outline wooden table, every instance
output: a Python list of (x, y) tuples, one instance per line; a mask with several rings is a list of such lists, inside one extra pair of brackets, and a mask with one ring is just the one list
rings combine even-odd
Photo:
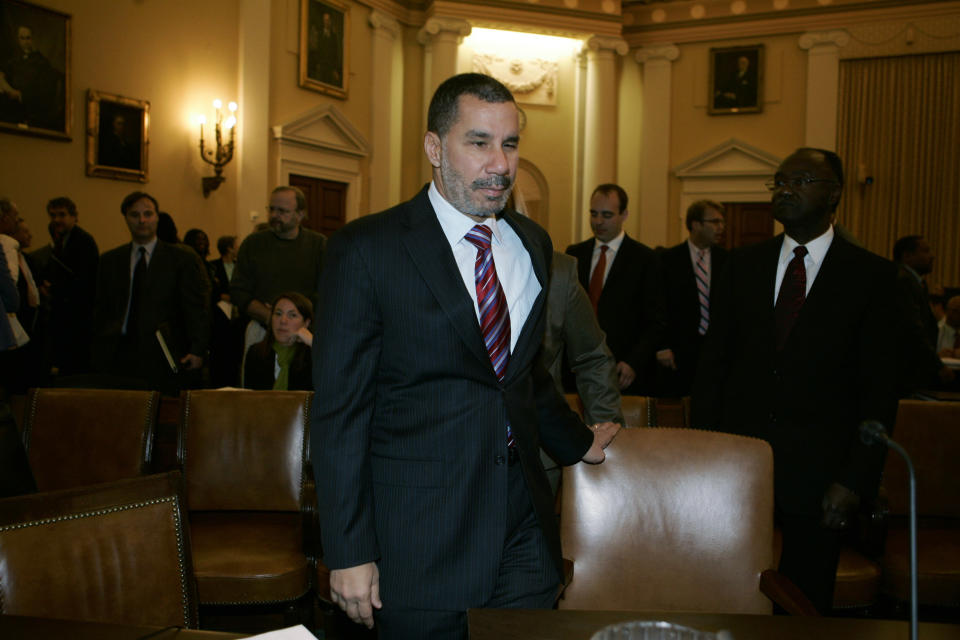
[[(909, 624), (901, 621), (752, 615), (659, 613), (585, 611), (563, 610), (471, 609), (468, 614), (470, 640), (587, 640), (598, 630), (610, 624), (635, 620), (662, 620), (704, 631), (728, 630), (736, 640), (907, 640), (909, 636)], [(923, 640), (960, 640), (960, 625), (921, 623), (918, 636)]]
[(9, 615), (0, 615), (0, 637), (4, 640), (172, 640), (224, 640), (249, 637), (248, 635), (196, 630), (173, 629), (151, 626), (140, 626), (51, 619)]

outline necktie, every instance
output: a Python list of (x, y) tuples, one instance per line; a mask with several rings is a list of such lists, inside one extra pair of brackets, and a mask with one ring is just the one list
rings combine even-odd
[[(484, 225), (476, 225), (465, 235), (465, 239), (477, 248), (475, 264), (475, 281), (480, 320), (480, 326), (484, 341), (491, 363), (499, 381), (503, 381), (509, 358), (511, 329), (507, 303), (497, 275), (491, 248), (492, 229)], [(508, 447), (515, 447), (515, 442), (509, 424), (507, 430)]]
[(606, 267), (606, 253), (609, 248), (605, 243), (600, 246), (600, 255), (591, 277), (589, 284), (589, 297), (596, 315), (597, 313), (599, 299), (602, 292)]
[(804, 258), (808, 252), (805, 246), (799, 245), (794, 250), (794, 256), (787, 266), (775, 306), (776, 346), (778, 351), (782, 350), (794, 323), (805, 300), (806, 288), (806, 274), (804, 262)]
[(139, 248), (139, 258), (134, 270), (132, 281), (126, 331), (126, 335), (131, 336), (136, 336), (138, 327), (139, 305), (146, 276), (147, 266), (145, 246)]
[(698, 293), (700, 316), (698, 331), (699, 335), (705, 335), (709, 325), (709, 292), (710, 286), (706, 266), (706, 250), (700, 250), (697, 254), (695, 269), (695, 276)]

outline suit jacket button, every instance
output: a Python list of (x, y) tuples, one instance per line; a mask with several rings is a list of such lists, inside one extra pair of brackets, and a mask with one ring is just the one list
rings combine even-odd
[(495, 459), (495, 464), (498, 465), (502, 465), (504, 464), (506, 460), (505, 456), (501, 455), (497, 455)]

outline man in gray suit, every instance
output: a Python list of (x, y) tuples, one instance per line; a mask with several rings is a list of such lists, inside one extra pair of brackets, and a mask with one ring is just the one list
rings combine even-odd
[(562, 578), (559, 538), (550, 490), (538, 453), (541, 444), (562, 463), (600, 462), (619, 425), (608, 423), (589, 429), (566, 406), (536, 356), (543, 338), (546, 290), (552, 246), (545, 230), (505, 207), (518, 166), (519, 111), (508, 89), (490, 77), (467, 73), (450, 78), (438, 88), (430, 104), (424, 148), (433, 169), (433, 181), (412, 200), (348, 224), (332, 237), (320, 286), (313, 354), (316, 391), (311, 435), (325, 563), (330, 567), (332, 597), (353, 620), (373, 627), (375, 614), (380, 638), (466, 638), (466, 609), (473, 607), (550, 608)]

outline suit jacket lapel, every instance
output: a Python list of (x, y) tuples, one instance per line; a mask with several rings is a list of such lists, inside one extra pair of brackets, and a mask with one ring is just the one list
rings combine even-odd
[(424, 189), (411, 201), (407, 203), (405, 210), (406, 215), (405, 228), (401, 240), (427, 286), (472, 354), (494, 372), (483, 341), (472, 300), (466, 290), (450, 246), (441, 228)]
[(591, 239), (577, 246), (576, 255), (578, 262), (578, 277), (585, 290), (589, 290), (590, 270), (594, 240), (592, 237)]

